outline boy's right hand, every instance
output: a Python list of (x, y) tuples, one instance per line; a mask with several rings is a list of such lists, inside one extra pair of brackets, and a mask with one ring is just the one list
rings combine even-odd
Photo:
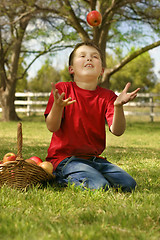
[(58, 106), (63, 108), (64, 107), (72, 104), (76, 102), (76, 100), (72, 100), (72, 98), (70, 97), (66, 99), (64, 99), (65, 95), (64, 91), (61, 95), (60, 95), (58, 91), (58, 89), (56, 89), (55, 85), (53, 82), (51, 83), (54, 97), (54, 104), (56, 104)]

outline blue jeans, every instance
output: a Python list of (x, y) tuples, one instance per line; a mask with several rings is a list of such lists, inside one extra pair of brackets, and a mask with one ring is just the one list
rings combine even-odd
[(92, 159), (88, 160), (72, 156), (63, 160), (57, 167), (56, 172), (56, 181), (60, 184), (65, 186), (69, 183), (78, 186), (83, 187), (81, 188), (98, 189), (102, 188), (106, 190), (107, 190), (111, 187), (116, 188), (116, 189), (121, 188), (123, 192), (130, 192), (135, 189), (136, 183), (135, 181), (129, 174), (119, 167), (109, 162), (105, 159), (94, 157)]

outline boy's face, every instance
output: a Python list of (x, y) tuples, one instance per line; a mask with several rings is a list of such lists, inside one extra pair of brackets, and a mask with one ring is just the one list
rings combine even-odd
[(74, 75), (74, 81), (76, 81), (76, 79), (82, 79), (82, 78), (89, 81), (91, 78), (91, 80), (93, 79), (98, 81), (98, 77), (103, 74), (103, 71), (101, 58), (99, 53), (96, 48), (89, 46), (83, 45), (79, 47), (74, 54), (73, 61), (72, 65), (69, 68), (69, 72)]

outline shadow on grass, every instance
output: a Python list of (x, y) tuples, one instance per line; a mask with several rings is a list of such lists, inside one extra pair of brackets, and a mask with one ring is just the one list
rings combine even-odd
[(153, 160), (158, 159), (160, 158), (160, 153), (159, 149), (153, 148), (155, 147), (150, 148), (140, 147), (126, 147), (108, 146), (106, 150), (105, 150), (103, 155), (113, 159), (114, 156), (115, 158), (115, 160), (122, 160), (127, 158), (132, 159), (133, 159), (135, 163), (138, 160), (149, 159)]
[[(160, 156), (159, 150), (154, 148), (136, 147), (124, 147), (110, 146), (103, 152), (103, 157), (107, 157), (107, 160), (111, 162), (116, 164), (131, 174), (136, 181), (138, 185), (137, 190), (142, 191), (145, 189), (152, 192), (159, 192), (160, 186), (159, 172), (160, 166), (159, 160)], [(26, 145), (22, 151), (22, 155), (26, 157), (26, 156), (30, 157), (31, 153), (32, 154), (36, 155), (43, 158), (46, 157), (48, 147), (41, 146), (43, 147), (37, 146)], [(1, 148), (0, 146), (1, 158), (6, 153), (11, 151), (15, 145), (15, 143), (8, 144), (6, 140)], [(51, 186), (50, 184), (51, 189), (55, 191), (64, 191), (65, 187), (61, 187), (54, 182)]]
[(22, 122), (45, 122), (45, 118), (43, 114), (41, 115), (37, 115), (35, 114), (34, 116), (34, 114), (30, 116), (24, 116), (23, 114), (23, 117), (21, 119)]
[(108, 147), (103, 156), (107, 156), (107, 160), (117, 165), (128, 172), (136, 180), (137, 184), (138, 185), (137, 190), (142, 191), (145, 189), (152, 192), (157, 192), (158, 194), (160, 187), (160, 179), (159, 175), (160, 163), (160, 152), (158, 149), (152, 148), (148, 148), (142, 147), (138, 148), (134, 147), (115, 147), (111, 146), (113, 147)]
[(134, 132), (136, 128), (137, 131), (144, 132), (142, 131), (147, 132), (148, 132), (148, 130), (156, 132), (158, 131), (156, 130), (160, 130), (160, 122), (145, 122), (142, 121), (138, 122), (127, 122), (127, 130), (128, 128), (131, 129), (133, 128)]

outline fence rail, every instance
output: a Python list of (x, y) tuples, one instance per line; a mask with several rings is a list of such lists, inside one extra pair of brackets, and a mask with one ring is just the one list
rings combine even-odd
[[(160, 116), (160, 94), (142, 93), (138, 93), (137, 96), (136, 100), (128, 103), (124, 106), (125, 115), (146, 116), (150, 116), (150, 120), (153, 121), (155, 116)], [(16, 93), (15, 96), (15, 100), (16, 112), (19, 112), (26, 113), (28, 117), (32, 113), (43, 113), (45, 110), (48, 100), (50, 93), (37, 93), (27, 92), (25, 93)], [(0, 112), (2, 112), (2, 108), (0, 106)], [(147, 107), (147, 111), (141, 111), (145, 109), (146, 109)]]

